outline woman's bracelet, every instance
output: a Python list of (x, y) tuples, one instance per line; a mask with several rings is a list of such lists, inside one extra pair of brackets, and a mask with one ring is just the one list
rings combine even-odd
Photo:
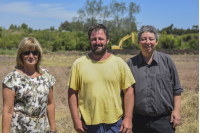
[(54, 131), (50, 130), (50, 133), (57, 133), (57, 130)]

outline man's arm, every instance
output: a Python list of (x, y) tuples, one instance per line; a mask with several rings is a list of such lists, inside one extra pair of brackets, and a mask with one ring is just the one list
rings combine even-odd
[(173, 128), (175, 128), (178, 124), (179, 126), (180, 120), (180, 113), (181, 99), (181, 93), (177, 94), (175, 94), (174, 97), (174, 109), (171, 115), (171, 120), (170, 121), (171, 123), (174, 122)]
[(74, 125), (75, 130), (79, 133), (88, 133), (84, 130), (87, 130), (87, 128), (84, 123), (83, 123), (79, 117), (78, 110), (78, 91), (76, 91), (69, 87), (68, 92), (68, 102), (70, 110)]
[(134, 90), (132, 86), (128, 88), (124, 90), (123, 89), (124, 95), (124, 109), (125, 111), (124, 118), (121, 125), (120, 130), (120, 132), (125, 133), (130, 133), (132, 130), (132, 119), (134, 104)]

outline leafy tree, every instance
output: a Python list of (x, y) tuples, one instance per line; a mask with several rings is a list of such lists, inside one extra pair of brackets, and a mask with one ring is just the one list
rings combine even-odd
[(24, 23), (22, 23), (21, 28), (23, 29), (27, 29), (28, 27), (28, 25)]
[(162, 29), (161, 32), (166, 31), (167, 34), (172, 34), (173, 30), (173, 26), (175, 25), (171, 24), (170, 26)]
[(28, 30), (29, 33), (32, 33), (33, 31), (33, 29), (29, 27)]
[(51, 26), (50, 29), (50, 31), (54, 31), (55, 30), (54, 26)]
[(2, 31), (3, 31), (1, 26), (0, 29), (0, 39), (2, 36)]
[(84, 21), (89, 19), (91, 21), (87, 21), (92, 23), (90, 25), (94, 24), (97, 16), (99, 15), (101, 10), (102, 10), (102, 0), (101, 0), (98, 2), (95, 0), (87, 0), (85, 6), (81, 9), (79, 9), (77, 13), (79, 14), (79, 18), (80, 20), (84, 20)]
[(76, 48), (76, 39), (75, 35), (69, 32), (66, 32), (64, 37), (63, 40), (63, 44), (65, 49), (63, 50), (75, 50)]
[(193, 38), (194, 39), (192, 39), (188, 42), (190, 49), (197, 50), (199, 49), (199, 41)]
[(69, 31), (73, 31), (73, 30), (78, 31), (83, 31), (83, 26), (84, 22), (79, 20), (75, 17), (74, 17), (72, 22), (70, 23), (71, 29), (71, 30), (69, 28)]
[(159, 39), (159, 42), (157, 43), (160, 43), (162, 48), (167, 49), (171, 49), (175, 48), (175, 44), (174, 46), (175, 42), (175, 40), (173, 36), (171, 35), (161, 35)]
[(199, 30), (199, 26), (197, 25), (193, 25), (192, 29), (197, 30)]
[(19, 24), (17, 28), (19, 31), (21, 27), (20, 26)]
[(14, 25), (14, 29), (17, 29), (17, 25)]
[(135, 4), (136, 3), (131, 2), (129, 5), (128, 10), (128, 17), (129, 15), (128, 19), (129, 21), (128, 22), (128, 26), (130, 27), (134, 27), (132, 28), (137, 30), (137, 28), (135, 28), (136, 24), (135, 23), (136, 19), (133, 15), (140, 12), (140, 6)]
[(14, 25), (12, 23), (9, 28), (10, 29), (14, 29)]
[(66, 28), (70, 26), (70, 23), (67, 21), (63, 22), (65, 23), (61, 23), (60, 27), (62, 30), (66, 30)]
[(123, 2), (119, 3), (114, 0), (112, 0), (112, 3), (110, 3), (110, 7), (111, 13), (116, 23), (115, 24), (117, 28), (118, 32), (120, 29), (120, 25), (121, 25), (120, 21), (120, 17), (121, 19), (125, 13), (126, 9), (125, 3)]
[(109, 10), (109, 7), (108, 6), (104, 6), (103, 8), (102, 6), (102, 10), (100, 15), (103, 19), (102, 23), (105, 25), (106, 25), (106, 21), (107, 23), (106, 18), (108, 18), (111, 14)]
[(164, 28), (159, 32), (162, 33), (165, 31), (167, 34), (173, 34), (180, 35), (192, 33), (199, 33), (199, 30), (198, 25), (193, 25), (192, 29), (188, 28), (189, 29), (185, 30), (182, 28), (180, 29), (176, 28), (172, 28), (175, 26), (172, 24), (169, 26)]
[(91, 49), (90, 48), (90, 44), (88, 38), (84, 33), (85, 32), (79, 31), (77, 32), (76, 33), (76, 49), (78, 50), (82, 50), (80, 51), (84, 50), (83, 51)]

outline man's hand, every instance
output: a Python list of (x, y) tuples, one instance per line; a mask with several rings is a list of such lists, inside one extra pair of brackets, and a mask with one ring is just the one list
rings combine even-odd
[(82, 120), (78, 119), (80, 120), (78, 120), (74, 123), (74, 127), (77, 132), (80, 133), (87, 133), (86, 129), (87, 130), (88, 129)]
[(173, 127), (174, 128), (179, 125), (180, 121), (180, 111), (178, 111), (174, 110), (171, 115), (170, 123), (174, 122)]
[(123, 133), (131, 133), (132, 129), (132, 119), (128, 118), (124, 118), (124, 120), (123, 120), (119, 131)]

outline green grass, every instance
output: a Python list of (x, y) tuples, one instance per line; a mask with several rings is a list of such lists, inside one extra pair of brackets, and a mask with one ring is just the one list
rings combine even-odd
[(6, 49), (0, 49), (0, 55), (16, 55), (17, 51), (17, 49), (10, 50)]

